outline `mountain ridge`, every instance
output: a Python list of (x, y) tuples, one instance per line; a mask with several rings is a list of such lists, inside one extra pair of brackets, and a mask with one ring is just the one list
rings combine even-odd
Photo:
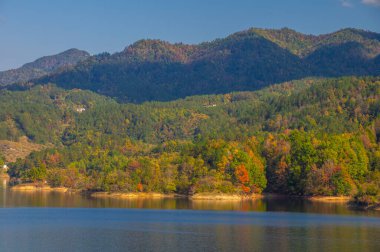
[(380, 34), (368, 31), (350, 28), (346, 28), (332, 33), (320, 35), (306, 35), (287, 28), (278, 30), (251, 28), (244, 31), (237, 32), (224, 38), (193, 45), (178, 43), (173, 44), (165, 41), (154, 39), (140, 40), (128, 46), (120, 52), (112, 54), (105, 53), (92, 56), (72, 66), (30, 80), (33, 84), (54, 83), (63, 88), (74, 88), (87, 89), (128, 102), (141, 102), (154, 100), (165, 101), (193, 95), (226, 93), (234, 91), (252, 91), (276, 83), (313, 76), (322, 77), (334, 77), (352, 75), (380, 75)]
[(29, 81), (31, 79), (38, 78), (65, 67), (72, 66), (91, 56), (88, 52), (74, 48), (72, 48), (62, 52), (54, 55), (46, 56), (39, 58), (32, 62), (24, 64), (20, 68), (12, 69), (0, 72), (0, 86), (10, 84), (17, 82)]

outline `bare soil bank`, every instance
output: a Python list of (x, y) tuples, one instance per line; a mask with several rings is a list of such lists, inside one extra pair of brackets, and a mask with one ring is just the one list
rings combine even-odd
[(11, 190), (18, 191), (32, 191), (30, 192), (37, 191), (43, 191), (60, 192), (68, 192), (69, 190), (68, 188), (62, 187), (51, 187), (47, 185), (38, 185), (31, 183), (27, 184), (22, 184), (16, 185), (11, 187)]
[(0, 173), (0, 179), (9, 179), (10, 177), (8, 174), (4, 173)]
[(157, 193), (151, 192), (153, 193), (138, 192), (124, 193), (120, 193), (114, 192), (116, 193), (102, 192), (96, 192), (91, 194), (92, 197), (99, 198), (115, 198), (122, 199), (141, 198), (155, 198), (159, 199), (166, 198), (173, 198), (184, 197), (186, 196), (175, 194), (171, 194)]
[(247, 195), (235, 194), (213, 193), (197, 193), (199, 194), (195, 194), (189, 197), (192, 200), (248, 200), (262, 198), (263, 196), (264, 195), (258, 194), (251, 194)]
[(307, 197), (308, 200), (313, 201), (330, 203), (339, 203), (337, 202), (348, 203), (351, 199), (352, 201), (352, 198), (348, 196), (314, 196), (310, 197)]

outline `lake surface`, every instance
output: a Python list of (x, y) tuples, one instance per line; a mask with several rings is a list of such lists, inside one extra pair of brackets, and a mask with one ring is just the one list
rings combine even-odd
[(344, 204), (319, 203), (296, 199), (263, 199), (251, 201), (226, 202), (222, 201), (192, 201), (185, 199), (135, 199), (131, 200), (97, 199), (82, 195), (47, 192), (15, 192), (8, 190), (3, 183), (0, 187), (0, 251), (380, 251), (380, 213), (375, 211), (358, 211), (349, 208)]

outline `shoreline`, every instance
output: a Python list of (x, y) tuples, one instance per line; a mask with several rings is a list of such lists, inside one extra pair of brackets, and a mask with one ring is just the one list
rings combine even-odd
[(94, 192), (89, 194), (91, 195), (89, 196), (96, 198), (107, 198), (122, 199), (126, 199), (147, 198), (155, 199), (172, 198), (183, 198), (187, 197), (185, 195), (173, 194), (169, 194), (150, 192), (149, 193), (143, 192), (130, 192), (126, 193), (118, 192)]
[(154, 198), (158, 199), (169, 198), (186, 198), (190, 200), (214, 200), (218, 201), (227, 200), (253, 200), (267, 198), (272, 198), (287, 199), (296, 198), (303, 199), (315, 202), (338, 203), (340, 202), (345, 203), (351, 202), (352, 198), (348, 196), (299, 196), (269, 193), (257, 194), (247, 194), (249, 195), (233, 193), (232, 194), (211, 192), (209, 193), (198, 193), (191, 195), (179, 194), (173, 193), (169, 194), (154, 192), (102, 192), (80, 191), (64, 187), (52, 187), (48, 185), (42, 185), (30, 183), (26, 183), (24, 184), (20, 184), (10, 187), (11, 190), (29, 192), (37, 191), (56, 192), (81, 192), (89, 195), (95, 198), (133, 199), (140, 198)]
[[(80, 193), (87, 194), (91, 197), (95, 198), (104, 199), (108, 198), (113, 199), (176, 199), (181, 198), (193, 201), (239, 201), (263, 199), (301, 199), (313, 202), (340, 204), (352, 204), (353, 197), (347, 196), (301, 196), (278, 194), (270, 193), (256, 194), (242, 195), (244, 194), (209, 193), (197, 193), (193, 195), (176, 194), (174, 193), (169, 194), (153, 192), (99, 192), (83, 191), (62, 187), (52, 187), (48, 185), (42, 185), (30, 183), (25, 184), (21, 184), (10, 187), (10, 190), (21, 192), (49, 192), (72, 193)], [(380, 205), (378, 205), (364, 208), (379, 211), (380, 209)]]
[(25, 192), (46, 191), (44, 192), (60, 192), (67, 193), (65, 192), (70, 192), (72, 191), (68, 188), (64, 187), (51, 187), (47, 185), (43, 185), (41, 186), (33, 184), (18, 184), (20, 185), (11, 186), (10, 189), (14, 191)]
[(210, 200), (221, 201), (225, 200), (228, 201), (251, 200), (256, 199), (263, 198), (263, 195), (259, 194), (244, 195), (236, 194), (211, 193), (200, 193), (192, 195), (170, 194), (158, 193), (150, 192), (152, 193), (138, 192), (121, 193), (115, 192), (95, 192), (90, 194), (91, 197), (98, 198), (102, 198), (125, 199), (135, 199), (139, 198), (148, 199), (162, 199), (167, 198), (172, 199), (179, 198), (183, 198), (191, 200)]
[(209, 200), (224, 201), (222, 200), (230, 201), (249, 200), (261, 199), (265, 196), (261, 194), (251, 194), (247, 195), (237, 194), (214, 193), (198, 193), (187, 197), (191, 200)]
[(335, 203), (347, 203), (351, 201), (352, 199), (352, 197), (346, 196), (309, 196), (311, 197), (306, 197), (307, 200), (314, 202)]
[(278, 198), (279, 199), (300, 199), (307, 200), (313, 202), (333, 203), (346, 203), (351, 202), (353, 198), (349, 196), (308, 196), (288, 195), (284, 194), (268, 193), (264, 193), (263, 196), (265, 198), (269, 198), (274, 199)]
[(298, 196), (275, 194), (251, 194), (247, 195), (237, 194), (213, 193), (197, 193), (193, 195), (169, 194), (150, 192), (152, 193), (140, 192), (131, 192), (127, 193), (113, 192), (94, 192), (89, 195), (95, 198), (102, 198), (125, 199), (162, 199), (166, 198), (168, 199), (183, 198), (196, 201), (233, 201), (252, 200), (273, 198), (292, 199), (302, 199), (307, 200), (312, 202), (333, 203), (348, 203), (352, 201), (352, 198), (348, 196)]
[(0, 173), (0, 179), (10, 179), (10, 176), (7, 174), (2, 173), (1, 175)]

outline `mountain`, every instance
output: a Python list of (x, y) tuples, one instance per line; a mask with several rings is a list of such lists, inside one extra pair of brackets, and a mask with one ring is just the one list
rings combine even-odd
[(319, 49), (319, 48), (330, 45), (337, 45), (351, 42), (355, 42), (363, 45), (367, 50), (367, 57), (376, 57), (380, 52), (379, 44), (380, 38), (380, 34), (368, 31), (358, 29), (348, 28), (337, 31), (330, 34), (321, 35), (317, 36), (313, 35), (307, 35), (300, 33), (288, 28), (284, 28), (279, 30), (271, 29), (263, 29), (253, 28), (247, 32), (253, 32), (259, 34), (265, 38), (277, 44), (281, 47), (287, 49), (293, 53), (301, 57), (306, 57)]
[(153, 100), (167, 101), (192, 95), (226, 93), (234, 91), (256, 90), (272, 84), (311, 76), (332, 77), (351, 75), (380, 75), (380, 34), (356, 29), (344, 29), (333, 33), (318, 36), (302, 34), (287, 28), (279, 30), (251, 29), (233, 34), (225, 38), (197, 45), (173, 44), (158, 40), (141, 40), (127, 47), (121, 52), (110, 55), (106, 53), (91, 57), (72, 68), (35, 80), (34, 83), (55, 83), (64, 88), (76, 88), (87, 89), (128, 102), (141, 102)]
[(28, 63), (19, 68), (0, 72), (0, 86), (7, 85), (18, 82), (25, 82), (37, 78), (41, 77), (58, 70), (64, 68), (70, 67), (87, 58), (91, 55), (87, 52), (76, 49), (70, 49), (56, 55), (48, 56), (43, 57), (36, 60), (34, 62)]
[[(197, 45), (173, 44), (158, 40), (140, 40), (118, 53), (90, 56), (70, 66), (55, 67), (46, 58), (31, 65), (43, 70), (45, 75), (25, 85), (15, 85), (0, 90), (0, 165), (7, 162), (12, 180), (81, 190), (111, 192), (151, 192), (193, 195), (197, 193), (218, 193), (241, 194), (259, 193), (263, 191), (293, 195), (355, 196), (355, 201), (368, 205), (380, 202), (380, 78), (379, 35), (368, 31), (345, 29), (334, 33), (318, 36), (302, 34), (289, 29), (275, 30), (250, 29), (218, 40)], [(111, 97), (126, 101), (143, 104), (121, 103)], [(343, 75), (376, 75), (363, 77), (353, 76), (335, 77)]]
[(123, 51), (113, 54), (104, 53), (90, 57), (84, 51), (81, 60), (76, 65), (74, 61), (70, 67), (60, 65), (58, 70), (45, 62), (50, 62), (44, 58), (24, 67), (39, 78), (32, 78), (21, 73), (12, 75), (13, 81), (5, 82), (9, 84), (16, 81), (27, 80), (35, 84), (46, 83), (55, 83), (60, 87), (69, 89), (73, 88), (88, 89), (104, 95), (116, 98), (120, 101), (138, 103), (151, 100), (168, 101), (193, 95), (226, 93), (236, 91), (253, 91), (277, 83), (314, 76), (319, 77), (362, 76), (367, 75), (376, 76), (380, 75), (380, 34), (352, 28), (343, 29), (333, 33), (321, 35), (306, 35), (287, 28), (278, 30), (254, 28), (235, 33), (225, 38), (195, 45), (173, 44), (159, 40), (141, 40), (127, 47)]

